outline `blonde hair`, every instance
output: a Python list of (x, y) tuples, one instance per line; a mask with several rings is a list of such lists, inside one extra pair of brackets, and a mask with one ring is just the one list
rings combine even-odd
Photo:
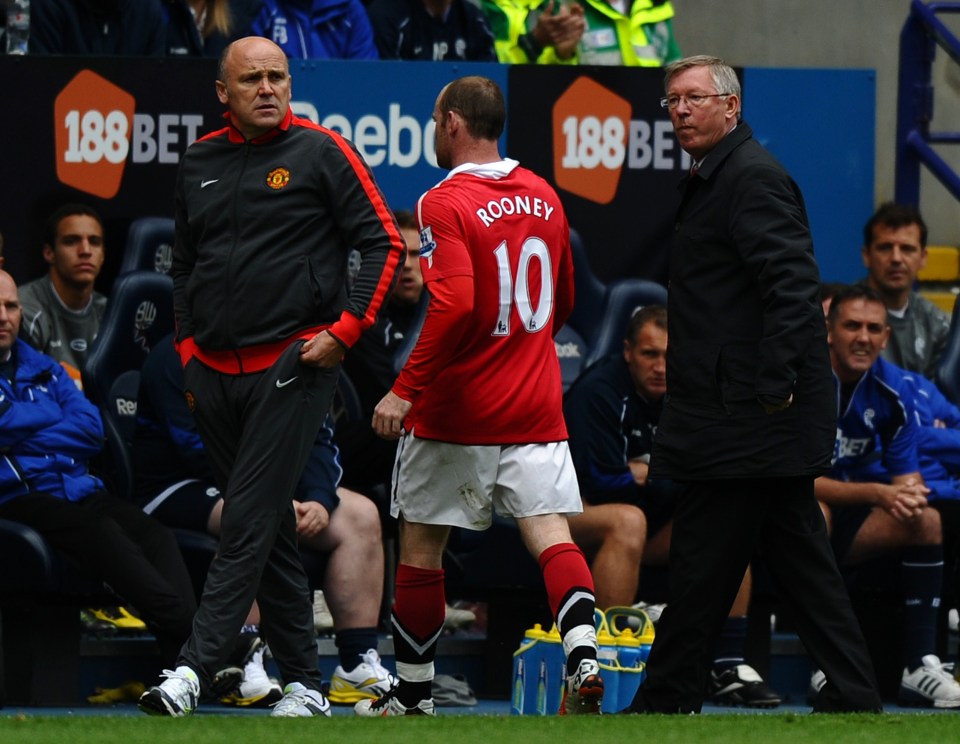
[(231, 34), (233, 23), (232, 13), (231, 13), (228, 0), (206, 0), (205, 6), (205, 14), (201, 36), (205, 39), (216, 32), (229, 37)]

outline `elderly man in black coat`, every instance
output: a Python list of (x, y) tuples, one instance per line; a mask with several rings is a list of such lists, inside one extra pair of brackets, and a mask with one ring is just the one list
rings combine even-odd
[(836, 430), (836, 398), (819, 295), (819, 275), (801, 192), (782, 166), (753, 138), (749, 126), (740, 120), (740, 85), (734, 70), (716, 57), (698, 56), (681, 60), (666, 67), (664, 107), (668, 109), (679, 144), (694, 160), (676, 217), (669, 283), (668, 392), (652, 455), (650, 477), (672, 478), (685, 484), (677, 503), (670, 560), (670, 602), (661, 620), (648, 663), (648, 676), (630, 709), (637, 712), (692, 713), (701, 710), (710, 653), (750, 560), (758, 553), (770, 568), (805, 646), (827, 676), (814, 710), (880, 710), (881, 704), (870, 659), (837, 567), (813, 490), (814, 478), (829, 468)]

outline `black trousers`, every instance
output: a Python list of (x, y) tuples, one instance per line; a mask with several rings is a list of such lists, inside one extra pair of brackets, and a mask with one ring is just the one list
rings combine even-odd
[(254, 599), (259, 602), (262, 634), (269, 646), (285, 683), (298, 682), (319, 690), (320, 676), (309, 586), (299, 554), (292, 498), (322, 422), (329, 409), (340, 368), (320, 369), (299, 364), (300, 341), (291, 345), (270, 369), (258, 374), (224, 375), (193, 360), (184, 368), (185, 387), (195, 400), (194, 417), (224, 499), (218, 553), (211, 563), (190, 638), (181, 651), (180, 661), (197, 671), (205, 685), (225, 663)]
[(191, 580), (173, 533), (135, 505), (104, 492), (94, 494), (79, 502), (71, 502), (43, 493), (22, 496), (0, 505), (0, 517), (27, 525), (38, 531), (52, 546), (77, 562), (88, 572), (104, 581), (127, 602), (135, 607), (157, 638), (164, 666), (173, 666), (180, 647), (189, 635), (196, 606)]
[(630, 709), (636, 712), (690, 713), (701, 711), (711, 654), (749, 562), (758, 551), (768, 566), (805, 647), (828, 679), (814, 710), (880, 711), (881, 702), (870, 657), (832, 550), (821, 513), (813, 494), (813, 478), (769, 478), (687, 482), (677, 500), (670, 554), (670, 598), (659, 624), (648, 661), (648, 675)]

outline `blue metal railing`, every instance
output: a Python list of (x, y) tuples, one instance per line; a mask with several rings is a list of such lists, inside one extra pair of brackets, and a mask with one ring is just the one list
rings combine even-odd
[(960, 132), (938, 132), (929, 130), (933, 118), (934, 98), (932, 69), (937, 47), (942, 48), (956, 64), (960, 64), (960, 39), (938, 18), (937, 14), (960, 13), (960, 2), (935, 2), (925, 3), (920, 0), (912, 0), (909, 16), (901, 32), (897, 119), (895, 183), (895, 200), (900, 203), (919, 205), (921, 165), (926, 167), (947, 189), (954, 197), (960, 200), (960, 177), (953, 169), (934, 149), (935, 144), (960, 144)]

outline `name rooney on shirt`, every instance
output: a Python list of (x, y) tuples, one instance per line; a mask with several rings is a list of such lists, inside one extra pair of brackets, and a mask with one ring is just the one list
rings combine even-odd
[(517, 194), (517, 195), (504, 196), (499, 199), (488, 201), (485, 206), (476, 210), (476, 215), (485, 227), (489, 227), (500, 218), (518, 214), (539, 217), (545, 221), (549, 220), (556, 208), (549, 205), (544, 199), (534, 196)]

